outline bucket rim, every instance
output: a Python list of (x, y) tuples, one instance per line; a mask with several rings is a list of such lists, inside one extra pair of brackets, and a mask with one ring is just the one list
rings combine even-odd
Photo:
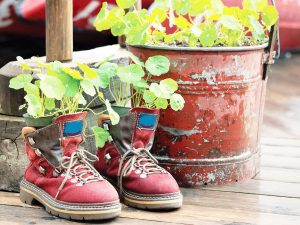
[(267, 42), (260, 45), (248, 46), (228, 47), (173, 47), (167, 46), (147, 45), (131, 45), (127, 43), (126, 44), (127, 46), (131, 47), (147, 49), (161, 50), (178, 51), (195, 51), (214, 52), (218, 52), (243, 51), (248, 51), (265, 49), (268, 45), (268, 43)]

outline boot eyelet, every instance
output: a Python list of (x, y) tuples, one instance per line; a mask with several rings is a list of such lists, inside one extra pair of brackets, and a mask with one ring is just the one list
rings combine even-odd
[(141, 174), (143, 172), (141, 170), (137, 169), (135, 170), (135, 174)]
[(103, 127), (107, 132), (109, 129), (108, 124), (104, 123), (103, 122)]
[(46, 174), (46, 172), (45, 168), (44, 168), (41, 166), (39, 166), (39, 172), (44, 175)]
[(147, 174), (143, 173), (141, 173), (140, 176), (140, 178), (144, 178), (143, 179), (147, 177)]
[(113, 138), (110, 136), (109, 135), (108, 140), (110, 143), (113, 142)]
[(35, 149), (35, 151), (36, 155), (40, 157), (42, 154), (40, 150), (39, 149)]

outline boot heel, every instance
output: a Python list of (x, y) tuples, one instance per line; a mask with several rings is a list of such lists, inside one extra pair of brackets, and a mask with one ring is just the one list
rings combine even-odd
[(28, 193), (25, 191), (21, 189), (20, 192), (20, 199), (23, 203), (31, 205), (33, 205), (34, 200), (33, 196)]

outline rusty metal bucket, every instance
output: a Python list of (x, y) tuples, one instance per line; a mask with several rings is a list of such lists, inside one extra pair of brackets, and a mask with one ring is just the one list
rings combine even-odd
[[(177, 81), (179, 85), (179, 91), (183, 96), (186, 102), (184, 109), (178, 112), (168, 109), (162, 112), (152, 151), (153, 155), (159, 160), (160, 164), (172, 174), (181, 186), (190, 187), (195, 187), (210, 183), (221, 185), (251, 178), (258, 173), (260, 161), (260, 140), (268, 70), (270, 64), (274, 63), (274, 58), (279, 57), (280, 46), (278, 24), (271, 27), (269, 43), (258, 46), (236, 47), (184, 48), (137, 46), (128, 46), (128, 50), (144, 61), (149, 57), (156, 55), (164, 55), (170, 59), (171, 64), (169, 73), (161, 77), (153, 77), (157, 81), (169, 77)], [(276, 56), (274, 51), (275, 41), (278, 51)]]
[(173, 174), (181, 186), (197, 186), (207, 183), (225, 184), (233, 181), (251, 178), (257, 173), (259, 153), (259, 135), (262, 113), (265, 84), (262, 78), (263, 55), (266, 45), (262, 46), (233, 49), (219, 48), (195, 49), (150, 48), (129, 46), (129, 50), (143, 60), (155, 55), (163, 55), (168, 57), (171, 63), (170, 72), (163, 77), (171, 77), (179, 83), (179, 93), (183, 95), (186, 105), (182, 111), (176, 112), (169, 109), (163, 112), (159, 124), (152, 153), (159, 160), (160, 164)]
[(159, 55), (167, 56), (170, 60), (171, 64), (169, 73), (161, 77), (155, 77), (156, 81), (169, 77), (177, 81), (179, 85), (179, 91), (187, 103), (182, 111), (176, 112), (169, 109), (163, 111), (159, 124), (152, 153), (159, 160), (160, 164), (172, 174), (181, 186), (190, 187), (195, 187), (210, 183), (215, 184), (226, 184), (251, 178), (256, 175), (259, 169), (260, 147), (260, 136), (267, 78), (268, 63), (272, 63), (274, 55), (268, 53), (273, 51), (276, 33), (272, 29), (270, 43), (259, 46), (230, 48), (226, 47), (206, 48), (182, 48), (134, 46), (128, 46), (128, 50), (144, 61), (150, 56)]

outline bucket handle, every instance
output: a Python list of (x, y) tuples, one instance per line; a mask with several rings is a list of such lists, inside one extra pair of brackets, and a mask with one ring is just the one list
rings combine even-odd
[[(269, 35), (269, 39), (268, 46), (265, 50), (264, 58), (263, 73), (263, 80), (266, 80), (268, 74), (270, 69), (270, 65), (273, 64), (274, 64), (274, 59), (278, 59), (280, 56), (280, 44), (279, 25), (279, 18), (278, 21), (271, 27)], [(276, 8), (275, 0), (271, 0), (273, 6)], [(277, 51), (274, 51), (275, 47), (275, 43), (276, 45)]]

